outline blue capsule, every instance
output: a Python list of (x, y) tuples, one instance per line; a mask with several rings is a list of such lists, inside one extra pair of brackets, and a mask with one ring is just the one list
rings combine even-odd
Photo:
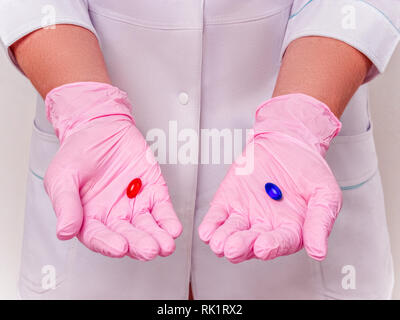
[(282, 197), (282, 192), (279, 187), (272, 183), (266, 183), (265, 186), (265, 190), (266, 192), (269, 196), (271, 198), (274, 200), (280, 200)]

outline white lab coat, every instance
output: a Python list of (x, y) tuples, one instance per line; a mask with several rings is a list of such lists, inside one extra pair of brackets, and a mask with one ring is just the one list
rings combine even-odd
[[(342, 117), (343, 129), (330, 148), (327, 159), (343, 191), (343, 207), (330, 237), (328, 257), (322, 262), (311, 261), (303, 250), (293, 255), (269, 261), (253, 260), (236, 265), (215, 256), (208, 247), (199, 240), (197, 228), (230, 163), (213, 164), (212, 158), (197, 165), (192, 157), (184, 164), (177, 154), (192, 132), (200, 134), (200, 129), (247, 129), (252, 127), (256, 107), (271, 96), (283, 52), (291, 40), (308, 35), (317, 35), (337, 38), (357, 48), (373, 62), (367, 81), (384, 70), (399, 40), (399, 2), (395, 0), (364, 1), (350, 0), (159, 0), (14, 0), (10, 1), (0, 0), (0, 36), (5, 49), (23, 36), (45, 24), (66, 23), (82, 26), (97, 34), (113, 84), (128, 92), (133, 105), (136, 123), (153, 149), (164, 132), (167, 140), (166, 156), (161, 165), (176, 210), (184, 226), (184, 232), (177, 242), (176, 252), (168, 258), (158, 258), (151, 262), (140, 262), (129, 258), (111, 259), (90, 251), (76, 239), (64, 242), (57, 239), (55, 233), (56, 220), (50, 201), (43, 188), (43, 175), (58, 147), (58, 142), (45, 116), (43, 101), (39, 96), (33, 132), (27, 194), (24, 238), (19, 287), (20, 297), (39, 299), (59, 298), (130, 299), (186, 299), (191, 278), (194, 298), (201, 299), (386, 299), (390, 297), (393, 284), (392, 260), (385, 217), (384, 203), (368, 109), (367, 85), (362, 86), (353, 97)], [(10, 60), (17, 63), (9, 50)]]

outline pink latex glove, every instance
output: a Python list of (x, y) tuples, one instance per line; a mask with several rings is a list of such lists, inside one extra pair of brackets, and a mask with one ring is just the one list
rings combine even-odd
[[(80, 241), (90, 249), (110, 257), (121, 257), (125, 255), (141, 260), (150, 260), (159, 255), (168, 257), (175, 249), (174, 239), (180, 235), (182, 227), (173, 209), (166, 184), (162, 176), (160, 168), (142, 135), (136, 127), (131, 112), (131, 106), (126, 93), (108, 84), (92, 82), (79, 82), (61, 86), (50, 91), (47, 95), (45, 101), (48, 119), (52, 124), (60, 141), (60, 148), (50, 164), (45, 176), (44, 185), (53, 205), (57, 218), (57, 235), (59, 239), (64, 240), (77, 236)], [(127, 198), (127, 188), (130, 182), (136, 178), (140, 178), (142, 182), (141, 190), (135, 198)]]
[[(297, 252), (304, 246), (309, 256), (317, 260), (323, 260), (327, 253), (327, 239), (341, 206), (341, 191), (324, 157), (330, 142), (340, 130), (341, 124), (325, 104), (309, 96), (302, 94), (291, 94), (271, 99), (257, 109), (254, 130), (254, 137), (249, 141), (243, 154), (232, 166), (221, 184), (199, 229), (200, 238), (209, 245), (212, 251), (219, 256), (224, 256), (232, 262), (237, 263), (253, 258), (267, 260)], [(272, 182), (280, 188), (283, 194), (282, 199), (278, 201), (271, 199), (263, 188), (267, 182)], [(243, 174), (243, 160), (250, 169)]]

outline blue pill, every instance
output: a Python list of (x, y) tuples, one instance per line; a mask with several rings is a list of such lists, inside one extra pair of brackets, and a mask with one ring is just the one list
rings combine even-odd
[(272, 183), (266, 183), (265, 186), (265, 190), (268, 195), (274, 200), (280, 200), (282, 197), (282, 192), (279, 187)]

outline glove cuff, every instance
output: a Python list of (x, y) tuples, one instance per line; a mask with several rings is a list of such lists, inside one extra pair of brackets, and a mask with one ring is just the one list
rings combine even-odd
[(127, 93), (109, 84), (96, 82), (76, 82), (63, 85), (53, 89), (47, 94), (45, 99), (46, 113), (48, 119), (53, 126), (56, 134), (61, 142), (71, 133), (77, 130), (81, 125), (89, 122), (94, 119), (107, 116), (118, 115), (126, 116), (134, 123), (132, 112), (132, 107), (128, 98)]
[(291, 94), (279, 96), (271, 99), (259, 106), (256, 112), (256, 116), (254, 128), (254, 136), (266, 133), (280, 133), (300, 140), (313, 148), (319, 153), (324, 156), (329, 147), (330, 142), (339, 132), (341, 128), (341, 123), (325, 104), (318, 100), (308, 95), (295, 93), (297, 94)]

